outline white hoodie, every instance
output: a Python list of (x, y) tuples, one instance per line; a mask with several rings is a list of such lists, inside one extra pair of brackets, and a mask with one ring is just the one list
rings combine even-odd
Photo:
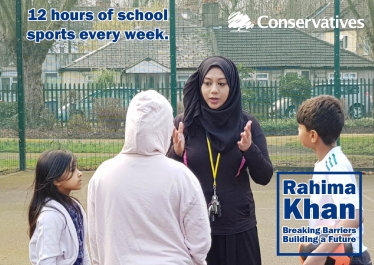
[[(73, 221), (65, 207), (55, 200), (49, 200), (43, 208), (38, 218), (37, 223), (29, 244), (29, 256), (31, 264), (36, 265), (73, 265), (78, 257), (79, 245), (77, 233)], [(84, 240), (87, 238), (86, 231), (87, 224), (86, 217), (83, 207), (77, 202), (83, 216), (84, 230)], [(87, 265), (91, 264), (87, 247), (85, 243), (84, 248), (84, 259), (83, 264)]]
[(100, 165), (90, 181), (88, 189), (88, 203), (87, 207), (89, 236), (93, 264), (107, 265), (142, 264), (163, 265), (174, 264), (206, 264), (205, 259), (211, 245), (210, 228), (206, 204), (200, 184), (191, 171), (181, 163), (166, 157), (165, 155), (170, 143), (173, 127), (172, 109), (168, 101), (161, 95), (155, 91), (150, 90), (136, 95), (131, 102), (128, 109), (126, 123), (125, 144), (120, 154)]

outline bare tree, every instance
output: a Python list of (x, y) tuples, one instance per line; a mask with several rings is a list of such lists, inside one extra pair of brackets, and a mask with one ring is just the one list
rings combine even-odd
[(240, 11), (247, 14), (253, 21), (260, 16), (266, 15), (273, 18), (277, 17), (284, 18), (302, 18), (307, 16), (328, 0), (316, 0), (312, 1), (306, 0), (216, 0), (219, 4), (224, 16), (228, 16), (230, 14), (234, 12)]
[[(365, 23), (365, 27), (364, 28), (363, 27), (364, 35), (369, 42), (370, 54), (374, 54), (374, 0), (365, 0), (357, 1), (347, 0), (348, 5), (349, 7), (356, 19), (364, 19)], [(360, 5), (364, 5), (364, 8), (360, 8), (359, 9)]]
[(329, 0), (316, 0), (312, 1), (304, 0), (286, 0), (284, 1), (283, 2), (283, 6), (281, 14), (282, 14), (282, 18), (286, 18), (290, 19), (291, 18), (295, 19), (300, 18), (304, 18), (311, 14), (312, 13), (318, 8), (324, 4), (328, 3), (326, 2), (332, 2)]
[(95, 5), (95, 0), (79, 0), (78, 5), (82, 7), (91, 7)]
[[(42, 41), (38, 43), (26, 40), (26, 31), (33, 30), (54, 31), (61, 28), (62, 21), (34, 21), (28, 21), (29, 14), (28, 11), (33, 8), (36, 10), (43, 8), (48, 11), (52, 7), (60, 11), (69, 11), (79, 0), (22, 0), (22, 23), (23, 37), (22, 41), (23, 49), (23, 69), (24, 75), (25, 97), (27, 112), (30, 117), (38, 117), (44, 107), (42, 89), (42, 65), (50, 48), (53, 46), (54, 41)], [(16, 58), (16, 20), (15, 1), (4, 0), (0, 0), (0, 38), (1, 42), (9, 52), (12, 58)]]
[[(114, 6), (119, 7), (151, 7), (154, 5), (162, 5), (166, 7), (170, 6), (169, 5), (169, 1), (167, 0), (111, 0), (111, 4)], [(182, 2), (187, 2), (187, 0), (177, 0), (176, 3), (176, 5), (178, 5)]]
[(276, 2), (276, 0), (218, 0), (218, 2), (222, 11), (224, 16), (228, 17), (231, 13), (241, 11), (239, 12), (245, 13), (251, 17), (251, 18), (255, 18), (261, 15), (268, 14), (269, 14), (269, 8), (272, 4), (272, 2)]

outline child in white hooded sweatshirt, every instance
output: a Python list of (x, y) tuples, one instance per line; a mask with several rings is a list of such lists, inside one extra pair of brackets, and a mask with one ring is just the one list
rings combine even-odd
[(210, 226), (204, 196), (199, 182), (192, 172), (183, 164), (165, 156), (169, 146), (173, 129), (173, 118), (171, 105), (164, 97), (155, 91), (149, 90), (138, 94), (132, 99), (127, 112), (125, 138), (125, 143), (121, 152), (113, 158), (102, 163), (96, 171), (89, 183), (87, 208), (89, 237), (93, 264), (107, 265), (132, 264), (159, 264), (166, 265), (177, 264), (181, 265), (206, 264), (205, 259), (211, 245)]
[(33, 195), (30, 202), (28, 214), (29, 220), (29, 233), (30, 237), (29, 250), (29, 256), (31, 264), (36, 265), (90, 265), (90, 259), (86, 243), (86, 217), (84, 209), (77, 200), (70, 196), (70, 192), (74, 190), (80, 190), (82, 186), (82, 173), (77, 166), (77, 159), (69, 150), (49, 150), (42, 153), (39, 158), (36, 167), (33, 188)]

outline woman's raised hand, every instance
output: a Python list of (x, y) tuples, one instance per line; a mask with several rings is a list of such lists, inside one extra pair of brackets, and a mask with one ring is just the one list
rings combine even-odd
[(179, 126), (178, 129), (174, 128), (173, 135), (173, 144), (174, 150), (177, 155), (182, 156), (185, 148), (185, 138), (183, 133), (184, 127), (184, 126), (183, 122), (179, 122)]
[(252, 121), (248, 121), (245, 127), (244, 126), (244, 131), (240, 134), (241, 138), (240, 142), (239, 140), (238, 142), (238, 146), (241, 151), (244, 152), (248, 150), (252, 143), (252, 139), (251, 128)]

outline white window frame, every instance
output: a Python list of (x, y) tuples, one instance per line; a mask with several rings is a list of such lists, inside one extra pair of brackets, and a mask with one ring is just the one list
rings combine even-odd
[(190, 76), (192, 74), (178, 74), (177, 77), (177, 82), (186, 82)]
[[(181, 74), (177, 74), (177, 87), (179, 87), (183, 88), (188, 79), (191, 75), (192, 74), (186, 73), (179, 73)], [(181, 90), (178, 92), (182, 93), (183, 91)]]
[(299, 70), (291, 69), (287, 69), (284, 71), (284, 75), (285, 75), (289, 73), (296, 73), (298, 77), (301, 77), (302, 76), (302, 72), (309, 72), (309, 79), (310, 77), (310, 70)]
[[(269, 81), (269, 73), (257, 72), (253, 72), (255, 73), (249, 73), (247, 78), (244, 78), (241, 80), (246, 81)], [(263, 77), (260, 76), (263, 75), (267, 75)]]
[(346, 73), (342, 73), (342, 79), (345, 80), (349, 79), (350, 80), (357, 80), (357, 72), (350, 72)]
[(92, 74), (86, 74), (85, 79), (86, 79), (86, 83), (90, 84), (94, 83), (94, 75)]
[[(268, 84), (269, 78), (269, 74), (267, 73), (260, 72), (256, 72), (254, 75), (256, 83), (258, 83), (260, 85), (266, 86)], [(261, 77), (261, 75), (266, 75), (266, 77)]]
[[(11, 90), (9, 91), (15, 92), (14, 88), (13, 90), (13, 85), (16, 84), (17, 84), (17, 76), (5, 75), (3, 76), (1, 76), (0, 79), (5, 79), (9, 79), (9, 86), (11, 87), (7, 88)], [(14, 94), (11, 94), (10, 101), (11, 101), (15, 102), (17, 97), (16, 93), (12, 93)], [(2, 86), (3, 83), (2, 80), (0, 80), (0, 91), (5, 91), (5, 87)], [(5, 99), (1, 98), (0, 97), (0, 101), (2, 101)], [(9, 99), (9, 94), (7, 97), (8, 101)], [(6, 93), (11, 93), (7, 91), (6, 91)]]
[[(257, 71), (255, 75), (256, 81), (268, 81), (269, 77), (269, 74), (267, 73), (257, 73)], [(261, 75), (266, 75), (266, 77), (258, 77)]]
[(306, 79), (310, 80), (310, 78), (311, 74), (310, 76), (310, 70), (300, 70), (300, 76), (299, 77), (303, 76), (302, 72), (303, 73), (304, 72), (308, 72), (308, 78)]
[[(357, 72), (344, 72), (342, 73), (341, 71), (340, 75), (340, 79), (343, 80), (357, 80)], [(330, 72), (328, 75), (329, 79), (328, 77), (329, 80), (334, 80), (334, 72)], [(348, 77), (351, 76), (353, 77)]]
[(348, 49), (348, 37), (347, 35), (343, 35), (341, 36), (340, 37), (340, 48), (343, 49)]
[[(45, 78), (44, 82), (47, 83), (47, 78), (48, 80), (47, 75), (50, 74), (56, 74), (56, 77), (55, 78), (58, 80), (60, 79), (60, 76), (58, 72), (45, 72), (44, 74), (44, 78)], [(54, 77), (50, 77), (50, 78), (54, 78)]]

